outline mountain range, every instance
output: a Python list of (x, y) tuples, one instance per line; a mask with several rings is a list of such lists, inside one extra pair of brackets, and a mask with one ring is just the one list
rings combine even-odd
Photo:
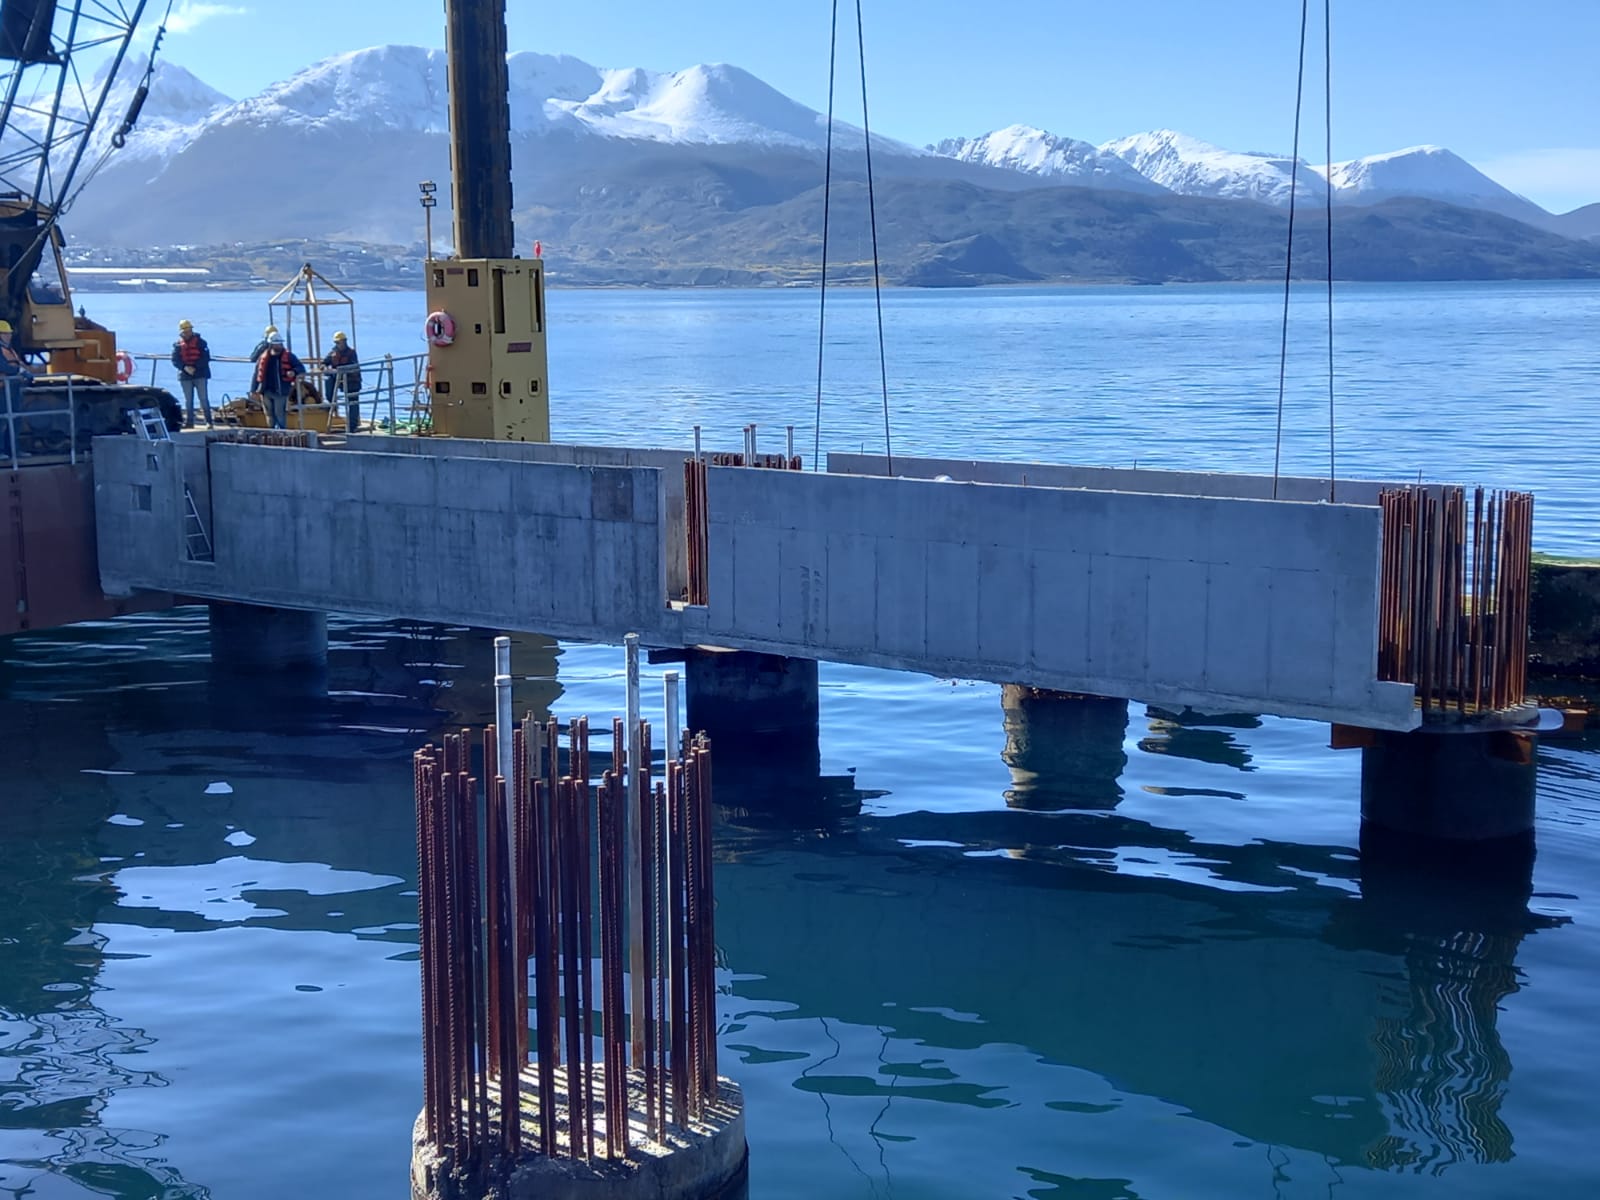
[[(1094, 144), (1019, 125), (974, 138), (953, 138), (922, 148), (873, 134), (881, 247), (888, 278), (910, 284), (1075, 279), (1136, 280), (1263, 278), (1281, 274), (1291, 176), (1309, 240), (1297, 256), (1309, 276), (1326, 269), (1311, 233), (1332, 184), (1336, 275), (1348, 278), (1600, 277), (1600, 230), (1600, 205), (1557, 216), (1510, 192), (1446, 149), (1423, 146), (1316, 169), (1284, 155), (1229, 151), (1166, 129)], [(774, 282), (814, 278), (819, 260), (826, 119), (735, 66), (713, 63), (675, 72), (599, 68), (568, 56), (521, 52), (508, 56), (518, 239), (543, 239), (554, 278), (575, 282)], [(105, 247), (225, 243), (306, 237), (414, 245), (422, 233), (417, 181), (447, 178), (450, 157), (443, 51), (383, 45), (325, 59), (249, 98), (234, 100), (171, 61), (159, 63), (137, 128), (84, 189), (64, 225), (74, 241)], [(867, 262), (862, 130), (836, 123), (831, 240), (847, 276)], [(138, 80), (120, 77), (111, 87), (89, 157), (100, 158)], [(448, 215), (441, 204), (435, 238), (448, 240)]]

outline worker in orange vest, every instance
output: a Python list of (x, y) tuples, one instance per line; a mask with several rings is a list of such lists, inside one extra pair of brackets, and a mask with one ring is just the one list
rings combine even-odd
[(211, 372), (211, 358), (208, 343), (194, 331), (191, 321), (184, 319), (179, 324), (180, 337), (173, 345), (171, 360), (178, 372), (186, 409), (186, 426), (192, 428), (195, 424), (195, 400), (198, 393), (206, 426), (212, 425), (212, 414), (209, 404), (208, 389)]
[(305, 374), (305, 368), (299, 359), (285, 347), (282, 335), (275, 332), (267, 338), (267, 347), (258, 360), (255, 375), (256, 390), (263, 395), (271, 428), (286, 429), (288, 401), (297, 381)]

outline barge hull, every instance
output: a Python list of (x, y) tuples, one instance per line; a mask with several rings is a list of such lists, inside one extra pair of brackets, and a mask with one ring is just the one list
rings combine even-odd
[(0, 472), (0, 605), (0, 636), (169, 607), (176, 601), (169, 593), (140, 593), (121, 599), (108, 598), (101, 589), (97, 557), (93, 469), (89, 463), (33, 465)]

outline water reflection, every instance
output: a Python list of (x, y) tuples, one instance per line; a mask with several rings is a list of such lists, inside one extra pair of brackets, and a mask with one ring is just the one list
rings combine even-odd
[(1128, 763), (1124, 745), (1128, 721), (1128, 703), (1124, 700), (1090, 696), (1067, 696), (1016, 685), (1007, 685), (1000, 690), (1006, 742), (1001, 756), (1011, 773), (1012, 786), (1003, 793), (1008, 806), (1024, 810), (1111, 809), (1123, 798), (1120, 776)]
[(1201, 714), (1188, 709), (1177, 712), (1150, 705), (1147, 709), (1149, 734), (1138, 741), (1139, 749), (1147, 753), (1184, 758), (1199, 762), (1227, 766), (1244, 772), (1252, 769), (1249, 750), (1229, 730), (1247, 730), (1260, 728), (1260, 717), (1241, 714)]
[[(1206, 782), (1214, 763), (1249, 770), (1251, 727), (1152, 714), (1150, 733), (1130, 745), (1124, 709), (1005, 709), (1007, 778), (995, 763), (994, 701), (978, 696), (991, 739), (970, 756), (992, 770), (967, 811), (908, 811), (917, 779), (896, 777), (901, 812), (861, 815), (864, 785), (885, 782), (864, 741), (848, 748), (862, 775), (824, 776), (814, 743), (795, 756), (718, 754), (718, 935), (727, 988), (720, 1001), (726, 1062), (748, 1091), (756, 1196), (1262, 1195), (1384, 1172), (1377, 1187), (1474, 1163), (1529, 1167), (1527, 1107), (1507, 1105), (1511, 1064), (1499, 1009), (1515, 999), (1526, 939), (1556, 923), (1529, 912), (1530, 853), (1492, 877), (1474, 863), (1455, 882), (1417, 870), (1414, 854), (1285, 840), (1235, 844), (1185, 831), (1179, 809), (1143, 821), (1117, 809), (1129, 753), (1166, 753), (1162, 778)], [(0, 716), (26, 746), (0, 783), (0, 1195), (96, 1192), (118, 1196), (400, 1194), (417, 1073), (409, 751), (441, 729), (491, 718), (489, 636), (357, 621), (337, 625), (327, 691), (298, 697), (217, 688), (205, 663), (203, 626), (179, 615), (131, 633), (127, 623), (29, 643), (0, 676)], [(519, 708), (603, 712), (621, 692), (615, 655), (530, 639), (516, 648)], [(318, 1132), (335, 1119), (350, 1141)], [(901, 735), (887, 717), (872, 737)]]
[[(833, 1128), (842, 1106), (864, 1115), (867, 1100), (932, 1101), (973, 1109), (1004, 1108), (1013, 1127), (1042, 1120), (1016, 1112), (1036, 1107), (1111, 1120), (1126, 1102), (1091, 1094), (1038, 1098), (1020, 1080), (978, 1066), (1005, 1045), (1107, 1081), (1116, 1096), (1148, 1096), (1257, 1144), (1321, 1157), (1332, 1164), (1436, 1173), (1450, 1164), (1509, 1161), (1514, 1143), (1503, 1110), (1511, 1063), (1496, 1026), (1500, 1004), (1517, 988), (1516, 952), (1525, 936), (1559, 923), (1530, 913), (1531, 855), (1488, 887), (1481, 871), (1446, 881), (1408, 861), (1376, 856), (1366, 867), (1344, 847), (1200, 843), (1183, 832), (1104, 814), (996, 812), (863, 817), (803, 845), (736, 825), (719, 836), (731, 857), (718, 873), (719, 943), (736, 972), (726, 1041), (753, 1065), (794, 1039), (767, 1035), (785, 1022), (815, 1020), (829, 1051), (809, 1054), (793, 1087), (829, 1100), (828, 1125), (852, 1171), (901, 1185), (906, 1162), (888, 1135), (848, 1144)], [(1020, 1140), (1049, 1140), (1043, 1123)]]
[(0, 701), (0, 723), (9, 731), (12, 761), (0, 815), (0, 1076), (0, 1194), (19, 1197), (54, 1193), (53, 1178), (110, 1197), (201, 1198), (211, 1194), (162, 1162), (163, 1135), (109, 1123), (105, 1111), (116, 1092), (168, 1085), (161, 1073), (137, 1068), (152, 1039), (97, 1005), (106, 940), (95, 928), (98, 915), (116, 902), (118, 892), (103, 877), (108, 854), (99, 837), (116, 808), (105, 784), (91, 775), (63, 788), (58, 763), (77, 760), (88, 770), (108, 770), (113, 757), (92, 730), (70, 725), (71, 740), (61, 737), (64, 727), (39, 705)]

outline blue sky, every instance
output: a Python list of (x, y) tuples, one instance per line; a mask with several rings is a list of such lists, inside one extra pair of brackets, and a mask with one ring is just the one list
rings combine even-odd
[[(1291, 142), (1299, 0), (863, 0), (873, 129), (918, 144), (1022, 122), (1095, 142), (1152, 128), (1170, 127), (1233, 149), (1287, 150)], [(1333, 0), (1335, 160), (1425, 143), (1448, 146), (1507, 185), (1558, 211), (1600, 199), (1600, 0)], [(509, 0), (510, 48), (572, 54), (598, 65), (677, 69), (699, 62), (724, 61), (743, 67), (804, 104), (826, 105), (829, 0)], [(235, 97), (248, 95), (324, 55), (386, 42), (443, 45), (441, 0), (279, 0), (212, 3), (178, 0), (164, 54)], [(1313, 17), (1310, 123), (1318, 142), (1304, 156), (1321, 161), (1321, 13)], [(842, 110), (859, 118), (859, 93), (842, 93)], [(842, 24), (853, 31), (854, 4), (843, 0)], [(159, 18), (165, 0), (150, 0), (148, 22)]]

